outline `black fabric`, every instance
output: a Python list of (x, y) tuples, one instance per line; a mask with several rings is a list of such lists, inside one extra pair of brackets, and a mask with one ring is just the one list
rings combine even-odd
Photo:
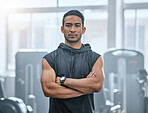
[[(87, 77), (87, 76), (90, 72), (92, 68), (92, 67), (96, 61), (100, 56), (100, 55), (92, 51), (90, 45), (88, 44), (81, 45), (83, 46), (79, 49), (75, 49), (68, 46), (63, 43), (61, 43), (58, 48), (54, 51), (44, 56), (44, 57), (52, 68), (55, 70), (56, 74), (56, 76), (65, 76), (68, 78), (73, 78), (78, 79)], [(92, 113), (92, 109), (94, 109), (94, 107), (93, 94), (89, 94), (85, 95), (78, 97), (67, 99), (50, 98), (50, 106), (49, 113)]]

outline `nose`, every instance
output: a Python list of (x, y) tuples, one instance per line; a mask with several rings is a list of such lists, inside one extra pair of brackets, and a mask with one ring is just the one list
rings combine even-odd
[(75, 26), (72, 26), (70, 30), (71, 32), (75, 32), (76, 30)]

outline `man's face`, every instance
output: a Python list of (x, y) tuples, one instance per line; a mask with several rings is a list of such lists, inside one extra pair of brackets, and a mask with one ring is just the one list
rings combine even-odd
[(84, 34), (86, 29), (85, 27), (82, 27), (82, 21), (80, 17), (73, 15), (69, 15), (71, 16), (66, 16), (64, 20), (64, 26), (61, 27), (61, 31), (64, 35), (65, 38), (67, 42), (71, 43), (75, 43), (79, 41), (80, 41), (82, 34)]

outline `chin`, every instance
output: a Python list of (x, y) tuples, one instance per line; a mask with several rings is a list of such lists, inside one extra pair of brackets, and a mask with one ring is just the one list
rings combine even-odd
[(77, 43), (79, 41), (75, 40), (70, 40), (67, 42), (72, 43)]

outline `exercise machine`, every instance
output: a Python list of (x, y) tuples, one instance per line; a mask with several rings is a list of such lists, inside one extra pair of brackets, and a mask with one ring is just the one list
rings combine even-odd
[(126, 49), (113, 49), (108, 51), (103, 55), (104, 63), (104, 71), (105, 75), (104, 88), (108, 89), (109, 98), (111, 98), (109, 100), (115, 104), (113, 105), (119, 105), (122, 107), (114, 112), (116, 113), (122, 113), (120, 112), (129, 113), (146, 113), (143, 108), (145, 99), (138, 82), (137, 83), (137, 79), (139, 76), (139, 71), (140, 69), (144, 69), (144, 57), (142, 53), (138, 51), (134, 50)]
[(25, 49), (23, 50), (19, 50), (16, 55), (16, 70), (15, 87), (15, 96), (22, 99), (26, 105), (30, 104), (33, 110), (33, 113), (47, 113), (49, 108), (49, 98), (45, 97), (42, 91), (40, 80), (42, 65), (42, 59), (45, 54), (47, 54), (47, 52), (40, 50), (29, 50)]
[(5, 79), (3, 75), (2, 77), (0, 74), (0, 113), (33, 113), (33, 111), (31, 107), (32, 106), (27, 105), (27, 106), (25, 105), (22, 99), (14, 97), (5, 98), (7, 97), (5, 97), (4, 84)]

